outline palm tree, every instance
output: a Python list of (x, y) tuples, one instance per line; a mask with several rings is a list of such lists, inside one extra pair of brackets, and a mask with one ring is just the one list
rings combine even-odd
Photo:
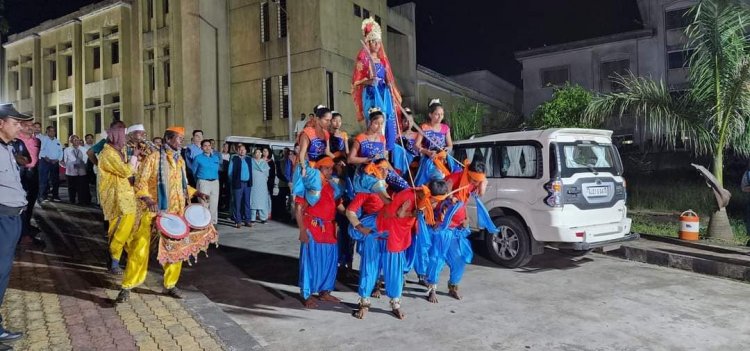
[[(626, 76), (616, 76), (616, 81), (623, 87), (622, 91), (594, 97), (586, 112), (586, 118), (597, 120), (627, 113), (634, 113), (638, 119), (642, 119), (647, 129), (655, 135), (666, 135), (666, 143), (675, 143), (679, 136), (687, 137), (687, 143), (699, 154), (713, 155), (712, 173), (723, 186), (723, 168), (725, 151), (730, 148), (740, 155), (750, 155), (750, 48), (745, 32), (750, 24), (750, 10), (743, 0), (702, 0), (686, 14), (693, 20), (686, 30), (688, 45), (693, 51), (689, 59), (689, 91), (682, 94), (671, 93), (664, 81), (655, 81), (635, 76), (631, 73)], [(725, 211), (721, 207), (712, 219), (728, 223)], [(731, 230), (713, 234), (709, 227), (709, 235), (732, 240)]]

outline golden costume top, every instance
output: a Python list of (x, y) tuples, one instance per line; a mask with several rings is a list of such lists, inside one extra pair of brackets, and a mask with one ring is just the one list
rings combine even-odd
[(99, 179), (99, 188), (100, 200), (105, 220), (111, 220), (123, 215), (136, 213), (136, 204), (134, 191), (128, 179), (133, 175), (132, 171), (128, 164), (124, 162), (122, 154), (107, 142), (98, 157)]

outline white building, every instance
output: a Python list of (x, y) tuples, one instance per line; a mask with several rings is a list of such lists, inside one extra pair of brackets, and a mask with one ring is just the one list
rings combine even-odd
[[(658, 80), (665, 80), (671, 89), (677, 91), (687, 88), (687, 71), (689, 51), (686, 47), (687, 40), (684, 31), (690, 20), (683, 15), (697, 2), (693, 0), (637, 0), (638, 5), (643, 24), (643, 29), (516, 52), (516, 59), (522, 63), (523, 97), (523, 113), (528, 118), (540, 104), (550, 99), (554, 88), (569, 82), (597, 92), (609, 92), (617, 88), (612, 82), (611, 76), (616, 73), (624, 74), (630, 71), (637, 75)], [(625, 120), (609, 126), (618, 134), (633, 134), (632, 121)], [(635, 141), (640, 141), (636, 134)]]

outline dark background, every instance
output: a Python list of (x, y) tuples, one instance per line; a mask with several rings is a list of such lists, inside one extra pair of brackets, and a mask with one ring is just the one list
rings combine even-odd
[[(487, 69), (516, 85), (521, 86), (520, 73), (521, 67), (512, 54), (516, 51), (642, 28), (636, 0), (388, 0), (389, 7), (409, 2), (416, 3), (417, 56), (418, 63), (447, 75), (452, 75), (475, 70)], [(21, 32), (37, 25), (45, 20), (61, 17), (97, 0), (5, 0), (5, 16), (8, 21), (11, 33)]]

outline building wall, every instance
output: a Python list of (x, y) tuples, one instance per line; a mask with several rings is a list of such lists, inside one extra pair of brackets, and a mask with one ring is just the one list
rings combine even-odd
[(586, 46), (585, 41), (576, 48), (568, 49), (563, 48), (558, 51), (552, 49), (538, 55), (527, 56), (522, 53), (517, 56), (523, 67), (522, 75), (523, 83), (523, 113), (528, 118), (539, 105), (551, 98), (553, 88), (541, 85), (542, 70), (555, 67), (569, 67), (569, 81), (597, 92), (609, 92), (606, 77), (602, 77), (602, 63), (628, 58), (630, 71), (637, 75), (666, 81), (672, 90), (681, 90), (686, 88), (687, 68), (679, 67), (670, 69), (668, 65), (670, 52), (684, 50), (687, 41), (683, 33), (684, 29), (667, 29), (665, 18), (667, 11), (686, 8), (696, 2), (692, 0), (639, 0), (639, 6), (645, 29), (653, 29), (653, 35), (645, 37), (615, 41)]

